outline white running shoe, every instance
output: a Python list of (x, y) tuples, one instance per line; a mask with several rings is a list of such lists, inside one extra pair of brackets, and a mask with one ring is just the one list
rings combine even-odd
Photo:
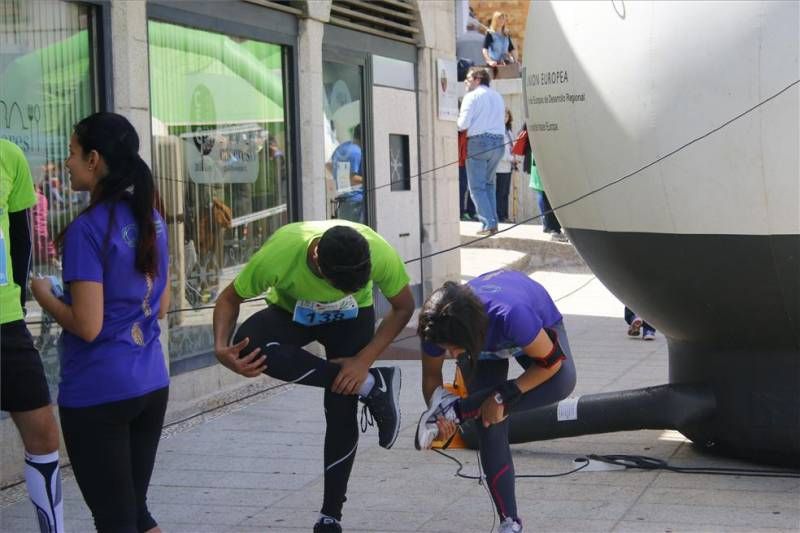
[(438, 435), (438, 427), (436, 423), (439, 415), (458, 424), (460, 422), (455, 411), (455, 403), (459, 397), (447, 391), (441, 386), (436, 388), (431, 398), (429, 409), (423, 412), (419, 420), (415, 438), (415, 446), (417, 450), (423, 450), (430, 449), (433, 442)]
[(519, 533), (523, 531), (522, 525), (510, 517), (507, 517), (500, 525), (498, 529), (498, 533)]

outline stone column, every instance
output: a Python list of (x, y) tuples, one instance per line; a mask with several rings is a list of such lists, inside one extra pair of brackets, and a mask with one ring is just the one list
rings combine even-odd
[[(425, 255), (458, 245), (460, 240), (458, 197), (458, 147), (456, 122), (438, 120), (438, 79), (436, 62), (438, 58), (455, 59), (455, 18), (453, 2), (420, 3), (419, 10), (427, 15), (422, 17), (423, 43), (419, 51), (417, 68), (419, 113), (420, 164), (423, 175), (419, 178), (422, 193), (423, 251)], [(460, 254), (457, 249), (425, 260), (423, 264), (424, 282), (424, 297), (447, 280), (457, 280), (460, 275)], [(434, 168), (440, 168), (434, 172), (425, 172)]]
[(299, 20), (298, 51), (298, 71), (299, 128), (301, 164), (300, 173), (303, 220), (317, 220), (326, 218), (326, 196), (324, 166), (325, 159), (324, 146), (322, 53), (322, 44), (325, 24), (329, 11), (329, 2), (309, 2), (309, 18)]
[(149, 82), (146, 1), (112, 0), (111, 5), (111, 44), (112, 48), (114, 112), (124, 115), (130, 120), (140, 137), (140, 154), (147, 163), (151, 165), (151, 120), (149, 104)]

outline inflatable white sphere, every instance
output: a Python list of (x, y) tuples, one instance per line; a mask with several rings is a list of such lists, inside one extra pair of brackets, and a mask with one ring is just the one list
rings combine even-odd
[(590, 267), (619, 298), (668, 336), (670, 353), (670, 383), (708, 383), (717, 398), (717, 414), (701, 427), (678, 428), (697, 443), (758, 460), (800, 463), (800, 134), (800, 61), (800, 3), (792, 1), (737, 1), (655, 2), (601, 1), (532, 2), (529, 12), (524, 51), (524, 79), (528, 126), (538, 167), (550, 204), (558, 206), (619, 181), (557, 211), (559, 220)]

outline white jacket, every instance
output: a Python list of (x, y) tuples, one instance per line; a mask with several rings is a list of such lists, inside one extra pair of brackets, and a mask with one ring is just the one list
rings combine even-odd
[(510, 173), (512, 170), (512, 163), (517, 160), (517, 156), (511, 154), (511, 151), (515, 138), (512, 134), (512, 130), (506, 130), (504, 137), (504, 154), (496, 169), (496, 173)]

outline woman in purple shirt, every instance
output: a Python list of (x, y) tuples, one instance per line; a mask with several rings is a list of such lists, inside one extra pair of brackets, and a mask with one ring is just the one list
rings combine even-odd
[(62, 236), (64, 295), (57, 297), (48, 278), (32, 280), (32, 290), (37, 301), (63, 328), (61, 343), (61, 375), (58, 402), (65, 443), (79, 487), (91, 511), (98, 532), (160, 532), (146, 505), (146, 497), (167, 404), (169, 379), (160, 342), (158, 319), (164, 316), (168, 307), (168, 250), (164, 223), (155, 208), (155, 187), (151, 171), (138, 154), (139, 136), (125, 117), (111, 113), (96, 113), (79, 122), (72, 131), (67, 162), (74, 191), (89, 191), (92, 197), (87, 208), (66, 228)]
[[(464, 285), (448, 282), (429, 297), (420, 310), (418, 333), (422, 340), (423, 394), (430, 408), (421, 415), (415, 439), (416, 449), (428, 449), (435, 438), (447, 440), (455, 433), (458, 424), (470, 419), (482, 419), (478, 426), (480, 456), (491, 494), (501, 521), (500, 533), (509, 533), (523, 531), (515, 500), (514, 471), (508, 440), (508, 413), (533, 409), (562, 400), (572, 392), (577, 379), (561, 315), (544, 287), (520, 272), (499, 270), (481, 275)], [(442, 372), (445, 353), (458, 358), (468, 388), (468, 397), (460, 398), (444, 390)], [(513, 357), (525, 371), (515, 379), (508, 380), (509, 361)]]

